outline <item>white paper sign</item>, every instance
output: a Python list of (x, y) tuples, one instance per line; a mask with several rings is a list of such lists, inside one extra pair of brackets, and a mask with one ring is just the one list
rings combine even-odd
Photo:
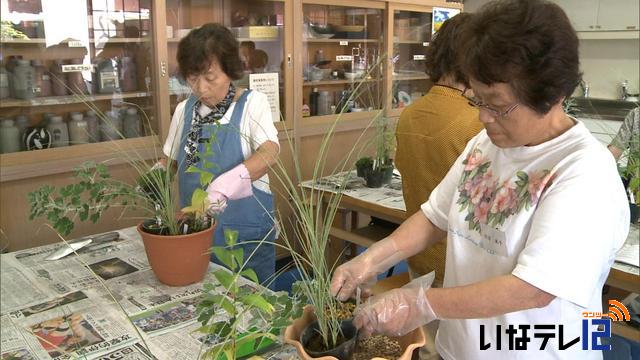
[(425, 60), (425, 55), (423, 54), (419, 54), (417, 55), (413, 55), (413, 59), (414, 61), (418, 61)]
[(348, 41), (342, 40), (340, 42), (341, 47), (342, 46), (346, 46), (348, 45)]
[(273, 121), (276, 122), (280, 121), (279, 98), (279, 73), (258, 73), (249, 75), (249, 88), (258, 91), (267, 95), (271, 109)]
[(93, 71), (93, 65), (89, 64), (72, 64), (68, 65), (62, 65), (61, 68), (63, 73), (72, 72)]
[(349, 55), (338, 55), (336, 56), (336, 60), (337, 62), (346, 61), (351, 61), (353, 60), (353, 56)]

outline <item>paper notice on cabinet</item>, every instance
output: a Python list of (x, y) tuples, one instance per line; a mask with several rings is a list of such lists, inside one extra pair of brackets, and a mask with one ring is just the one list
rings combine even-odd
[(256, 90), (267, 95), (268, 100), (271, 108), (273, 122), (277, 122), (280, 121), (279, 86), (279, 73), (258, 73), (256, 74), (250, 74), (249, 79), (249, 89)]
[(636, 267), (640, 266), (640, 244), (625, 244), (616, 254), (615, 261), (624, 263), (636, 266)]

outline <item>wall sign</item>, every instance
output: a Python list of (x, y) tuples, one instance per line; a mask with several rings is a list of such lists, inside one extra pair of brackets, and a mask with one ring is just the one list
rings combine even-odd
[(263, 93), (267, 96), (271, 109), (273, 122), (280, 122), (279, 90), (279, 73), (258, 73), (249, 75), (249, 88)]

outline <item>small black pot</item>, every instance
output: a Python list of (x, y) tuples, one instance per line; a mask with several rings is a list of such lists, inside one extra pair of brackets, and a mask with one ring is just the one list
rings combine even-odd
[(370, 171), (371, 171), (372, 167), (371, 164), (368, 164), (364, 165), (356, 165), (357, 175), (359, 177), (365, 178), (367, 172)]
[(394, 167), (393, 166), (389, 166), (381, 169), (381, 170), (383, 173), (383, 184), (390, 184), (392, 179)]
[(630, 223), (632, 224), (636, 224), (638, 221), (640, 217), (640, 210), (638, 204), (629, 203), (630, 211)]
[(366, 186), (370, 188), (378, 188), (383, 186), (384, 184), (384, 180), (385, 172), (380, 169), (376, 170), (371, 170), (367, 172), (366, 172), (365, 176)]
[(318, 322), (315, 321), (308, 325), (303, 331), (300, 337), (300, 342), (309, 356), (316, 358), (326, 356), (332, 356), (340, 360), (350, 360), (355, 349), (357, 333), (356, 329), (351, 320), (343, 320), (341, 323), (342, 334), (346, 340), (338, 346), (332, 349), (325, 351), (312, 351), (308, 349), (307, 345), (314, 336), (319, 336)]

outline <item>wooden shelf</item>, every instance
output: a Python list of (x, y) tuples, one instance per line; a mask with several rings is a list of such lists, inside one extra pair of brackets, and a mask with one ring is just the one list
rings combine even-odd
[(424, 45), (424, 43), (430, 44), (429, 43), (428, 41), (416, 40), (399, 40), (397, 41), (393, 41), (393, 44), (413, 44)]
[(394, 80), (392, 81), (399, 81), (418, 80), (428, 80), (429, 76), (425, 74), (421, 75), (394, 75), (392, 79)]
[(353, 43), (376, 43), (381, 42), (381, 40), (375, 39), (332, 39), (334, 38), (328, 39), (321, 39), (323, 38), (315, 39), (308, 39), (310, 38), (302, 40), (306, 43), (340, 43), (341, 41), (345, 41)]
[[(237, 38), (235, 39), (239, 42), (247, 41), (260, 42), (277, 42), (282, 40), (278, 37), (274, 38), (252, 38), (240, 37), (242, 38)], [(169, 43), (179, 43), (179, 41), (183, 38), (168, 38), (167, 41)]]
[[(150, 42), (150, 38), (114, 38), (96, 39), (89, 39), (89, 43), (93, 44), (106, 42), (111, 43), (139, 43)], [(4, 44), (32, 45), (46, 44), (46, 39), (39, 38), (37, 39), (3, 39), (2, 42)], [(81, 41), (79, 40), (66, 40), (60, 43), (66, 44), (72, 41)]]
[(132, 92), (130, 93), (123, 93), (91, 95), (84, 95), (80, 96), (72, 95), (35, 98), (30, 100), (10, 99), (4, 99), (0, 104), (0, 108), (19, 107), (44, 106), (59, 105), (105, 100), (148, 97), (151, 96), (151, 92)]
[(80, 164), (86, 161), (108, 161), (109, 166), (128, 162), (127, 159), (152, 159), (162, 156), (161, 144), (156, 135), (142, 137), (69, 146), (39, 150), (17, 152), (0, 155), (0, 163), (2, 163), (2, 171), (0, 175), (0, 182), (11, 181), (54, 174), (70, 172)]
[(338, 80), (332, 80), (310, 81), (305, 81), (303, 84), (304, 87), (323, 85), (330, 85), (351, 84), (356, 84), (362, 82), (376, 82), (382, 80), (380, 79), (355, 79), (353, 80), (342, 79)]

